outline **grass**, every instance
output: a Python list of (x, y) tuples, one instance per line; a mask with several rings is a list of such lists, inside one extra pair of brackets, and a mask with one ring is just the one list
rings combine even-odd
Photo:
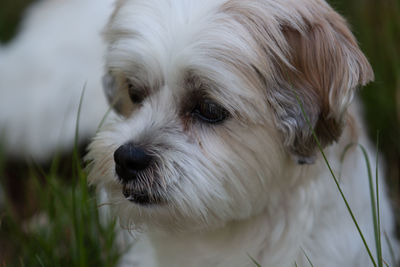
[(28, 201), (36, 201), (37, 209), (33, 216), (26, 220), (21, 220), (12, 208), (13, 204), (6, 202), (5, 210), (1, 216), (1, 223), (0, 228), (1, 236), (0, 240), (6, 243), (7, 252), (2, 257), (4, 266), (115, 266), (120, 256), (115, 238), (116, 234), (116, 221), (101, 222), (95, 192), (87, 187), (86, 174), (77, 166), (78, 171), (72, 176), (72, 181), (67, 181), (57, 174), (60, 161), (54, 160), (49, 172), (45, 173), (40, 167), (33, 167), (28, 171), (32, 185), (30, 192), (33, 199)]
[[(0, 240), (1, 245), (0, 257), (3, 261), (0, 266), (115, 266), (120, 256), (116, 240), (116, 224), (115, 220), (101, 221), (95, 191), (87, 187), (87, 175), (81, 167), (79, 157), (75, 156), (70, 160), (66, 160), (73, 163), (75, 171), (69, 175), (70, 179), (60, 174), (60, 166), (64, 163), (60, 157), (56, 157), (46, 171), (34, 164), (25, 171), (29, 181), (29, 197), (24, 201), (35, 202), (35, 209), (32, 216), (23, 219), (14, 208), (15, 204), (11, 202), (11, 198), (7, 197), (0, 219)], [(3, 174), (1, 180), (3, 186), (7, 188)], [(0, 166), (4, 164), (4, 157), (0, 157)], [(6, 172), (3, 167), (1, 173)]]
[[(78, 266), (82, 267), (89, 266), (116, 266), (121, 256), (121, 250), (117, 243), (117, 228), (115, 219), (101, 219), (96, 198), (96, 193), (87, 186), (87, 175), (82, 166), (78, 150), (79, 122), (80, 113), (85, 90), (85, 86), (82, 93), (77, 116), (75, 143), (71, 163), (71, 180), (68, 184), (65, 179), (59, 176), (61, 163), (60, 157), (55, 157), (47, 172), (33, 163), (27, 172), (33, 185), (29, 193), (37, 197), (37, 211), (27, 220), (20, 221), (15, 217), (15, 213), (11, 208), (12, 204), (6, 197), (5, 211), (0, 218), (1, 242), (5, 243), (10, 250), (2, 256), (4, 266)], [(0, 157), (0, 167), (4, 167), (4, 157)], [(0, 168), (0, 173), (4, 173), (4, 168)], [(1, 181), (5, 187), (3, 175)]]

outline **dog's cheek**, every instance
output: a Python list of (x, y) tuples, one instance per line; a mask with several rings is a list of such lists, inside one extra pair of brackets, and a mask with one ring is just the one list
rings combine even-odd
[(230, 121), (214, 130), (212, 134), (206, 133), (200, 135), (199, 148), (200, 153), (194, 161), (200, 163), (195, 169), (192, 165), (189, 169), (194, 169), (199, 176), (195, 177), (192, 184), (196, 188), (195, 192), (201, 196), (207, 209), (222, 215), (221, 220), (241, 219), (256, 213), (263, 209), (273, 196), (274, 187), (282, 181), (272, 181), (281, 176), (283, 159), (285, 155), (277, 131), (270, 125), (265, 125), (245, 123), (239, 123), (235, 121)]

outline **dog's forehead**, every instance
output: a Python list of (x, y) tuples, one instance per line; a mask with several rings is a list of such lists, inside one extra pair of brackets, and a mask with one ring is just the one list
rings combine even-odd
[[(193, 51), (202, 42), (201, 39), (210, 29), (216, 13), (221, 1), (197, 1), (189, 0), (167, 1), (156, 1), (148, 0), (144, 1), (132, 0), (119, 1), (115, 11), (106, 30), (106, 38), (109, 43), (114, 48), (113, 51), (124, 51), (131, 54), (128, 59), (155, 67), (151, 63), (158, 64), (165, 72), (167, 67), (171, 69), (171, 65), (179, 63), (177, 58), (185, 56), (185, 52), (189, 50)], [(158, 62), (149, 62), (153, 59)]]
[(161, 81), (168, 84), (186, 80), (182, 76), (190, 72), (224, 84), (223, 78), (229, 79), (225, 84), (235, 82), (231, 79), (238, 78), (237, 72), (247, 73), (242, 68), (251, 66), (252, 58), (258, 57), (251, 47), (250, 36), (246, 37), (246, 30), (223, 10), (225, 4), (231, 2), (224, 0), (208, 0), (198, 1), (192, 0), (158, 1), (148, 0), (144, 1), (132, 0), (124, 0), (117, 3), (116, 9), (105, 32), (105, 37), (110, 47), (106, 59), (108, 68), (122, 70), (126, 73), (131, 71), (136, 75), (144, 74), (142, 79)]

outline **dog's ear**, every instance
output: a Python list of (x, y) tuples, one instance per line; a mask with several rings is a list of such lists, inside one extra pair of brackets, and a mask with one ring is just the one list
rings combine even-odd
[(280, 1), (251, 1), (229, 0), (224, 6), (223, 11), (233, 17), (250, 34), (241, 38), (250, 40), (249, 36), (253, 38), (250, 48), (256, 52), (250, 67), (253, 69), (254, 79), (267, 95), (267, 100), (272, 108), (278, 130), (282, 133), (284, 144), (290, 153), (295, 156), (299, 163), (312, 163), (318, 148), (306, 117), (309, 121), (323, 147), (337, 141), (342, 132), (345, 121), (346, 110), (352, 99), (356, 88), (373, 80), (373, 71), (368, 61), (359, 48), (355, 39), (348, 27), (345, 20), (338, 14), (324, 1), (300, 1), (296, 0)]
[(283, 24), (281, 28), (288, 47), (287, 58), (290, 64), (278, 61), (277, 67), (279, 79), (279, 86), (270, 92), (271, 105), (275, 111), (278, 127), (284, 135), (284, 142), (289, 151), (295, 156), (299, 163), (312, 163), (316, 152), (318, 148), (310, 126), (312, 126), (320, 143), (324, 147), (338, 140), (342, 132), (346, 110), (353, 97), (355, 89), (360, 85), (364, 85), (373, 79), (373, 72), (367, 59), (360, 50), (354, 37), (347, 26), (345, 20), (336, 13), (332, 11), (325, 14), (325, 17), (308, 24), (302, 29)]

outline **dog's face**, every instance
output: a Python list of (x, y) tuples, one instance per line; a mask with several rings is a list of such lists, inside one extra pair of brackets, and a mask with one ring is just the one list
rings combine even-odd
[(304, 163), (313, 164), (316, 145), (303, 111), (309, 120), (322, 144), (326, 146), (340, 138), (345, 110), (352, 97), (354, 88), (371, 80), (373, 75), (369, 65), (343, 20), (324, 1), (288, 0), (279, 1), (265, 0), (216, 0), (199, 1), (195, 0), (161, 1), (122, 0), (117, 2), (115, 11), (105, 31), (108, 48), (104, 86), (107, 96), (120, 118), (104, 127), (91, 144), (88, 158), (92, 160), (90, 179), (107, 190), (112, 208), (127, 226), (153, 225), (164, 227), (198, 228), (221, 225), (227, 221), (245, 218), (284, 201), (285, 195), (298, 177), (298, 168)]

